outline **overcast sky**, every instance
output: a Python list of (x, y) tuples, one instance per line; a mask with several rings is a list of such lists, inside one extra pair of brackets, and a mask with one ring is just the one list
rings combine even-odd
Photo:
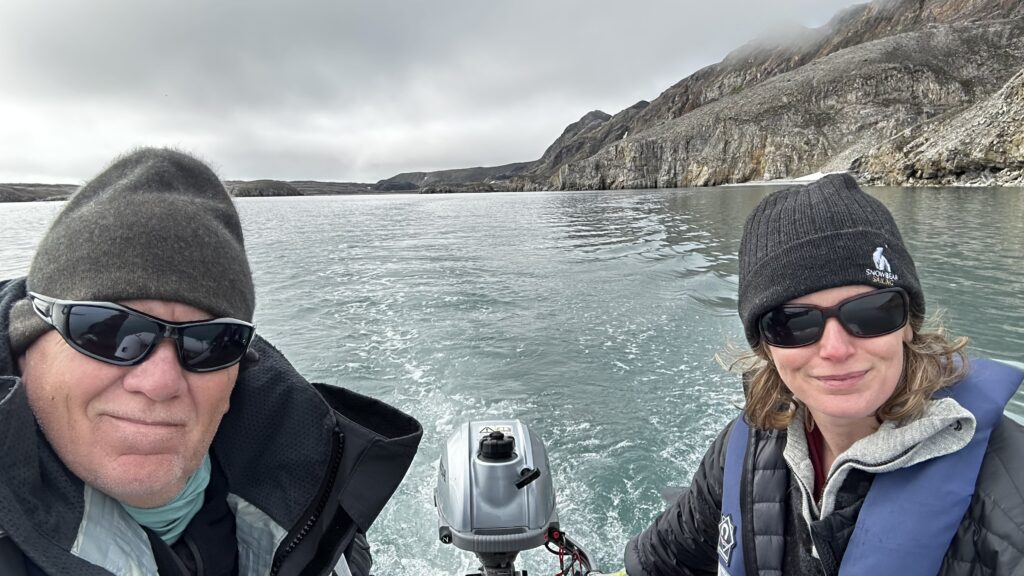
[(798, 24), (816, 28), (851, 0), (336, 0), (159, 0), (4, 0), (0, 6), (0, 182), (82, 182), (99, 172), (115, 155), (139, 145), (172, 145), (201, 155), (226, 179), (274, 178), (372, 182), (401, 172), (502, 164), (536, 159), (567, 125), (594, 108), (613, 114), (641, 99), (652, 100), (671, 85), (750, 40)]

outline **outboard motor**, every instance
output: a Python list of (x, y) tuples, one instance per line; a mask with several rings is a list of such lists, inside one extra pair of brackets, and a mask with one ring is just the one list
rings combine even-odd
[[(483, 420), (468, 422), (458, 427), (447, 442), (447, 449), (441, 454), (435, 498), (438, 515), (439, 538), (442, 542), (476, 554), (481, 563), (481, 576), (526, 576), (526, 572), (515, 571), (514, 564), (519, 552), (543, 545), (560, 556), (564, 574), (584, 574), (590, 570), (590, 562), (585, 552), (561, 532), (555, 502), (554, 488), (545, 446), (539, 437), (531, 435), (526, 425), (518, 420)], [(568, 572), (565, 568), (566, 559), (570, 562)]]

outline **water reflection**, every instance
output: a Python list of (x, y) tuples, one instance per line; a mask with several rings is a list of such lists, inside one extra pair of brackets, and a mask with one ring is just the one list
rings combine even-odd
[(941, 188), (920, 190), (910, 195), (900, 188), (881, 188), (872, 190), (893, 212), (916, 263), (930, 311), (944, 311), (947, 323), (954, 333), (970, 335), (976, 354), (1019, 360), (1024, 356), (1024, 289), (1021, 279), (1024, 259), (1024, 189)]
[(578, 260), (610, 261), (619, 258), (631, 258), (649, 282), (645, 288), (653, 298), (689, 298), (713, 314), (730, 314), (735, 308), (735, 262), (739, 239), (736, 224), (736, 214), (746, 214), (768, 188), (757, 190), (726, 188), (709, 193), (708, 189), (683, 189), (667, 191), (621, 191), (556, 196), (548, 203), (549, 209), (543, 215), (543, 222), (562, 234), (557, 246), (574, 253)]

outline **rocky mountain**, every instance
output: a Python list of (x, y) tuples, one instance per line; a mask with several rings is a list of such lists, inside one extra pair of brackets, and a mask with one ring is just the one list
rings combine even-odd
[(1024, 17), (1024, 4), (1018, 1), (946, 0), (876, 0), (875, 2), (853, 6), (838, 14), (824, 26), (814, 29), (799, 27), (778, 33), (769, 38), (754, 41), (730, 54), (720, 63), (704, 68), (665, 91), (637, 123), (638, 131), (658, 123), (676, 118), (707, 103), (757, 84), (774, 76), (785, 73), (844, 49), (875, 40), (936, 25)]
[(598, 110), (588, 112), (580, 120), (569, 125), (538, 161), (517, 163), (494, 167), (483, 167), (426, 172), (403, 173), (377, 183), (374, 187), (380, 191), (419, 191), (425, 193), (482, 191), (524, 190), (550, 188), (550, 177), (567, 162), (585, 159), (597, 153), (603, 146), (620, 139), (628, 133), (633, 119), (649, 104), (645, 101), (641, 101), (613, 116)]
[[(844, 10), (821, 28), (795, 30), (743, 46), (718, 63), (700, 70), (673, 86), (649, 103), (641, 102), (613, 116), (599, 111), (590, 112), (566, 129), (537, 161), (500, 167), (400, 175), (377, 184), (379, 188), (399, 181), (423, 190), (439, 178), (451, 189), (584, 189), (698, 186), (795, 177), (812, 172), (851, 169), (878, 170), (871, 178), (892, 183), (958, 181), (973, 174), (1000, 169), (983, 165), (989, 156), (978, 156), (979, 165), (966, 171), (936, 167), (946, 180), (909, 176), (904, 164), (927, 165), (937, 148), (919, 142), (914, 159), (906, 161), (895, 171), (881, 167), (885, 155), (891, 163), (911, 133), (916, 141), (945, 126), (944, 138), (967, 135), (954, 118), (967, 114), (975, 122), (994, 123), (995, 105), (985, 106), (1024, 66), (1024, 0), (879, 0)], [(1008, 138), (1013, 124), (1002, 133), (993, 128), (993, 139)]]
[(792, 177), (820, 171), (842, 170), (880, 143), (912, 127), (942, 115), (960, 111), (996, 91), (1024, 65), (1024, 18), (929, 27), (861, 44), (834, 53), (730, 95), (720, 97), (689, 112), (610, 145), (588, 159), (563, 165), (555, 178), (560, 188), (634, 188), (698, 186)]
[(857, 160), (854, 167), (864, 180), (870, 183), (887, 185), (904, 184), (963, 184), (1024, 186), (1024, 69), (995, 94), (959, 113), (950, 114), (916, 126), (897, 135)]
[(545, 152), (536, 165), (532, 167), (529, 173), (542, 176), (555, 173), (559, 167), (571, 161), (577, 161), (592, 156), (605, 146), (626, 136), (637, 118), (650, 104), (646, 101), (641, 101), (613, 116), (599, 111), (593, 111), (584, 116), (581, 120), (567, 127), (563, 133)]
[(483, 189), (487, 182), (508, 180), (521, 173), (531, 164), (523, 162), (494, 167), (482, 167), (426, 172), (417, 172), (403, 173), (388, 179), (379, 181), (374, 187), (379, 191), (414, 191), (419, 190), (427, 192), (442, 191), (463, 191), (459, 188), (468, 183), (473, 183), (473, 189)]

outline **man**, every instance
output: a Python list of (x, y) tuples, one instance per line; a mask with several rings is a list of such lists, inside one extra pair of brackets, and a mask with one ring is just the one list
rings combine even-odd
[(0, 282), (0, 530), (0, 575), (95, 575), (368, 574), (371, 562), (364, 534), (405, 475), (423, 432), (418, 422), (388, 405), (343, 389), (307, 383), (275, 348), (256, 336), (252, 320), (255, 298), (238, 216), (230, 197), (215, 174), (198, 160), (173, 150), (145, 149), (123, 156), (69, 199), (40, 244), (26, 278)]

